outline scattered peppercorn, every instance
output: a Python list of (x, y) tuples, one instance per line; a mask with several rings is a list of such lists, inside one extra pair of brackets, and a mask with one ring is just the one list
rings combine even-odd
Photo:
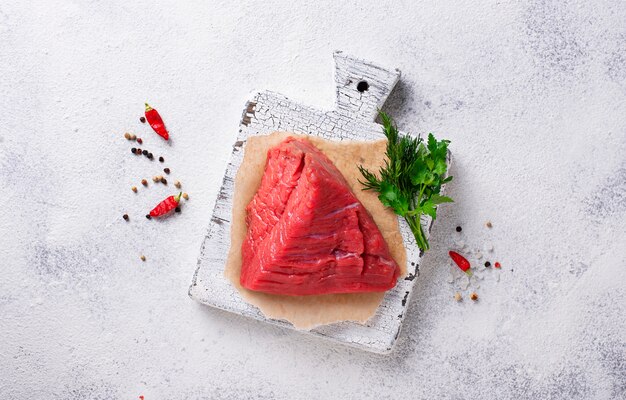
[(159, 178), (157, 176), (153, 176), (152, 178), (153, 182), (155, 182), (159, 181)]
[(131, 153), (135, 154), (137, 150), (136, 148), (131, 148)]
[(487, 223), (486, 221), (486, 227), (491, 228), (492, 228), (492, 224), (489, 220)]
[(457, 226), (456, 228), (456, 232), (461, 232), (462, 231), (462, 227), (461, 226)]
[(146, 258), (143, 254), (142, 256), (141, 254), (140, 259), (145, 262), (146, 260)]
[(132, 139), (131, 138), (131, 136), (127, 131), (124, 135), (124, 137), (128, 140)]
[(141, 183), (143, 184), (141, 185), (147, 186), (148, 184), (147, 180), (146, 179), (142, 179)]
[(139, 155), (143, 154), (142, 153), (142, 150), (139, 148), (136, 149), (136, 154)]
[(152, 160), (153, 158), (153, 153), (149, 153), (148, 156), (148, 158)]
[(181, 188), (181, 184), (180, 181), (176, 180), (174, 184), (176, 188)]
[(484, 264), (485, 267), (490, 267), (491, 265), (492, 264), (488, 261), (487, 260)]
[(161, 158), (160, 156), (158, 160), (161, 162), (164, 162), (164, 158), (161, 156)]
[(189, 198), (188, 194), (187, 193), (183, 193), (182, 197), (186, 200), (190, 199)]
[(144, 149), (142, 152), (143, 155), (146, 156), (148, 155), (148, 151)]
[(164, 184), (167, 185), (167, 181), (163, 176), (160, 181)]
[(163, 179), (163, 176), (161, 175), (157, 175), (156, 177), (157, 181), (159, 181)]
[(143, 142), (141, 138), (137, 138), (137, 142), (140, 144), (144, 143)]
[(136, 193), (137, 191), (137, 187), (136, 186), (132, 186), (131, 189), (132, 191)]
[(470, 299), (474, 301), (477, 301), (478, 300), (478, 296), (477, 293), (473, 292), (470, 295)]
[(140, 121), (141, 123), (145, 123), (146, 121), (145, 117), (141, 116), (143, 117), (140, 117)]
[(499, 268), (501, 268), (501, 264), (498, 262), (495, 263), (495, 268), (501, 269)]
[(129, 219), (129, 218), (128, 214), (124, 214), (123, 217), (124, 220), (128, 221)]
[(180, 213), (181, 211), (180, 207), (176, 207), (175, 210), (175, 212)]
[(130, 137), (130, 139), (134, 141), (135, 139), (136, 141), (136, 137), (137, 138), (135, 134), (131, 134)]
[(458, 302), (462, 301), (462, 297), (460, 293), (458, 292), (456, 292), (454, 296), (454, 299)]
[(150, 214), (146, 214), (146, 218), (150, 220), (152, 217), (151, 218)]
[(168, 168), (164, 168), (164, 172), (167, 174), (169, 174), (170, 173), (170, 169)]

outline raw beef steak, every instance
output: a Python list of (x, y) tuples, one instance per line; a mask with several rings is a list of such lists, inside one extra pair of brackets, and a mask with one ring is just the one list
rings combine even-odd
[(334, 164), (308, 140), (290, 137), (275, 147), (269, 150), (264, 174), (258, 191), (246, 208), (248, 231), (242, 246), (242, 267), (240, 281), (243, 286), (251, 290), (287, 295), (314, 295), (318, 294), (384, 291), (394, 287), (399, 274), (399, 267), (391, 256), (384, 238), (368, 212), (351, 191), (344, 178)]

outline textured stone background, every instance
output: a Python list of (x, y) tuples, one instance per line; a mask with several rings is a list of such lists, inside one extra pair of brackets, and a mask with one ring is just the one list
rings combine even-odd
[[(314, 1), (298, 4), (273, 0), (255, 3), (215, 2), (35, 1), (4, 0), (0, 5), (0, 234), (0, 399), (173, 399), (432, 398), (451, 399), (614, 399), (626, 397), (626, 3), (611, 1), (483, 1), (375, 2), (371, 7), (352, 2)], [(332, 51), (338, 49), (402, 70), (403, 76), (387, 107), (404, 130), (435, 133), (452, 139), (455, 182), (448, 188), (458, 203), (442, 209), (396, 352), (387, 357), (368, 354), (205, 308), (186, 297), (195, 261), (247, 95), (253, 89), (267, 88), (324, 108), (333, 104)], [(174, 190), (158, 185), (133, 195), (129, 186), (158, 172), (159, 164), (132, 157), (122, 135), (128, 129), (145, 138), (144, 147), (165, 156), (173, 178), (182, 180), (191, 197), (182, 214), (164, 221), (147, 221), (142, 216), (150, 205)], [(497, 282), (494, 270), (479, 284), (480, 302), (453, 302), (446, 251), (461, 237), (471, 250), (492, 242), (503, 269)], [(161, 110), (174, 140), (166, 145), (137, 121), (146, 100)], [(132, 215), (129, 224), (120, 219), (125, 211)], [(494, 229), (485, 229), (484, 221), (493, 220)], [(453, 232), (460, 223), (464, 234)]]

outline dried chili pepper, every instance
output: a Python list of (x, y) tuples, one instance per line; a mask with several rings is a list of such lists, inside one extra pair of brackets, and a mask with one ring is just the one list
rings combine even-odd
[(182, 193), (181, 191), (178, 195), (174, 196), (170, 196), (161, 202), (155, 207), (151, 210), (149, 215), (152, 217), (157, 217), (162, 216), (166, 214), (175, 209), (179, 204)]
[(145, 103), (145, 115), (146, 119), (155, 132), (160, 136), (167, 140), (169, 139), (169, 135), (166, 129), (162, 119), (157, 110), (154, 109), (147, 104), (149, 103)]
[(471, 266), (468, 260), (464, 257), (458, 253), (453, 251), (449, 251), (449, 255), (458, 267), (463, 271), (469, 276), (472, 276)]

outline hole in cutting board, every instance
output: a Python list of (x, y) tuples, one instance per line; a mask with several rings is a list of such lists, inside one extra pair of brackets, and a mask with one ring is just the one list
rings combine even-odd
[(368, 90), (369, 89), (369, 85), (367, 81), (360, 81), (357, 85), (357, 90), (362, 93)]

